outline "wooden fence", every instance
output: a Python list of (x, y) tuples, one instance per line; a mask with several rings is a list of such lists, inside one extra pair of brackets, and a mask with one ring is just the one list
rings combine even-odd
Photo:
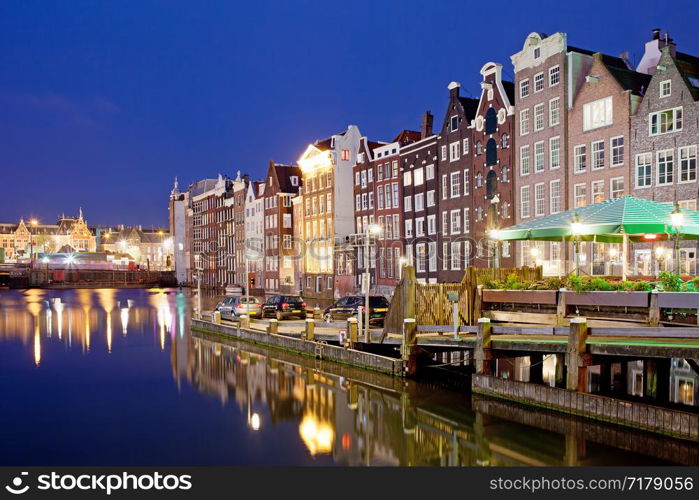
[[(453, 325), (452, 304), (449, 300), (449, 292), (456, 292), (458, 296), (459, 325), (471, 325), (475, 323), (474, 308), (474, 303), (477, 285), (488, 279), (504, 280), (511, 274), (516, 274), (521, 280), (532, 281), (542, 280), (542, 267), (502, 268), (498, 269), (467, 267), (460, 283), (439, 283), (423, 284), (404, 279), (396, 287), (389, 310), (384, 323), (384, 336), (389, 333), (399, 334), (402, 332), (406, 301), (408, 294), (414, 294), (415, 302), (415, 318), (418, 325)], [(404, 277), (413, 274), (404, 272)]]

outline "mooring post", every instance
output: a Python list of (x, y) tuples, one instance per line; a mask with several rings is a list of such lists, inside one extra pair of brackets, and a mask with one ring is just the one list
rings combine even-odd
[(315, 320), (312, 318), (307, 318), (305, 321), (305, 336), (306, 340), (310, 341), (314, 341), (315, 339), (315, 335), (314, 331), (315, 327)]
[(474, 306), (473, 307), (473, 318), (476, 322), (481, 317), (482, 313), (482, 285), (477, 285), (475, 289), (475, 296), (473, 302)]
[(556, 326), (563, 326), (565, 321), (565, 317), (567, 312), (565, 288), (561, 288), (558, 292), (557, 297), (557, 305)]
[(221, 324), (221, 315), (220, 311), (214, 311), (213, 316), (213, 323), (216, 324)]
[(240, 318), (240, 327), (244, 329), (249, 329), (250, 327), (250, 320), (248, 316), (246, 315), (241, 315)]
[(655, 289), (651, 291), (650, 298), (650, 302), (648, 314), (648, 325), (651, 327), (656, 327), (659, 325), (660, 315), (660, 309), (658, 303), (658, 291)]
[(314, 308), (313, 319), (317, 320), (321, 320), (322, 318), (320, 307), (317, 306)]
[(354, 348), (358, 340), (358, 321), (355, 317), (350, 317), (347, 322), (348, 324), (348, 332), (350, 343), (351, 348)]
[(482, 317), (478, 319), (478, 325), (474, 357), (476, 362), (476, 374), (492, 375), (492, 363), (491, 336), (491, 319)]
[(278, 320), (276, 319), (270, 319), (269, 324), (269, 329), (268, 333), (271, 334), (278, 334)]
[(587, 388), (587, 374), (589, 362), (586, 358), (587, 347), (586, 342), (588, 334), (588, 327), (586, 318), (582, 317), (576, 317), (571, 319), (570, 324), (566, 355), (567, 379), (566, 389), (581, 392), (586, 392)]

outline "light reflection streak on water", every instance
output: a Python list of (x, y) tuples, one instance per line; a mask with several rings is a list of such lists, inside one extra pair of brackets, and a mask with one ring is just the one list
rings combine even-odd
[[(23, 291), (0, 291), (0, 341), (13, 338), (20, 339), (24, 345), (30, 346), (35, 366), (42, 364), (51, 354), (45, 344), (50, 340), (64, 344), (70, 350), (76, 341), (84, 354), (88, 355), (93, 349), (103, 350), (110, 354), (121, 345), (121, 339), (117, 342), (114, 336), (116, 329), (121, 328), (122, 334), (133, 333), (141, 335), (151, 332), (155, 334), (155, 340), (160, 352), (168, 351), (167, 338), (171, 338), (170, 345), (176, 346), (177, 331), (183, 339), (187, 332), (187, 297), (182, 293), (172, 293), (164, 289), (123, 291), (116, 289), (51, 290), (35, 289)], [(119, 321), (121, 326), (116, 325), (114, 321)]]

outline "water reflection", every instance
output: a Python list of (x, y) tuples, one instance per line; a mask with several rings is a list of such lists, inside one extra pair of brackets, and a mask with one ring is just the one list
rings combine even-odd
[(222, 405), (235, 404), (241, 414), (246, 414), (248, 427), (263, 433), (290, 423), (309, 455), (316, 457), (328, 456), (333, 462), (346, 465), (455, 466), (576, 465), (678, 463), (699, 463), (695, 446), (644, 433), (637, 433), (622, 428), (531, 409), (500, 401), (474, 397), (472, 403), (464, 394), (441, 389), (429, 384), (406, 381), (275, 351), (269, 351), (247, 344), (194, 334), (190, 382), (201, 391), (219, 399)]
[[(242, 465), (309, 464), (478, 466), (499, 465), (568, 465), (699, 464), (699, 450), (692, 444), (489, 399), (468, 398), (463, 391), (448, 390), (436, 383), (418, 383), (213, 337), (190, 333), (191, 300), (185, 291), (153, 289), (149, 290), (62, 290), (0, 291), (0, 439), (4, 448), (0, 461), (5, 464), (202, 465)], [(692, 394), (690, 374), (678, 381), (676, 393)], [(44, 419), (51, 414), (51, 426)]]
[(184, 293), (161, 289), (137, 291), (146, 295), (148, 300), (138, 303), (133, 299), (134, 291), (126, 290), (104, 289), (65, 291), (36, 289), (23, 291), (0, 291), (0, 340), (19, 340), (26, 345), (31, 340), (35, 365), (39, 366), (42, 361), (42, 344), (48, 341), (64, 342), (70, 350), (77, 343), (84, 354), (93, 348), (93, 335), (100, 335), (99, 347), (111, 353), (114, 347), (114, 313), (118, 313), (122, 335), (127, 336), (130, 329), (143, 332), (151, 329), (151, 325), (157, 325), (160, 350), (165, 350), (168, 336), (178, 328), (183, 333), (186, 328), (185, 322), (187, 303)]

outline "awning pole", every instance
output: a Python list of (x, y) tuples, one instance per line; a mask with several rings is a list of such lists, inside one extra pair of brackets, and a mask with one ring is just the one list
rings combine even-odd
[(622, 280), (626, 281), (628, 272), (628, 245), (629, 241), (628, 236), (625, 232), (621, 234), (623, 235), (622, 247)]

